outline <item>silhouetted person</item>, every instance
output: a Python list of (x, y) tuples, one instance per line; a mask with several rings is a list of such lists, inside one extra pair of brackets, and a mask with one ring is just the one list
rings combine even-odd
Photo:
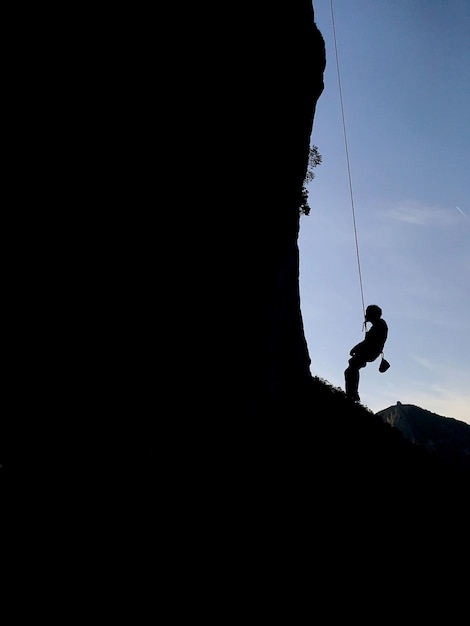
[(373, 325), (366, 333), (364, 340), (353, 347), (350, 352), (349, 365), (344, 373), (345, 377), (345, 389), (347, 397), (355, 401), (361, 400), (358, 393), (359, 379), (359, 370), (366, 366), (367, 362), (371, 362), (377, 359), (383, 351), (384, 345), (386, 341), (388, 333), (388, 326), (384, 319), (382, 319), (382, 309), (376, 305), (369, 305), (366, 310), (365, 317), (365, 322), (369, 322)]

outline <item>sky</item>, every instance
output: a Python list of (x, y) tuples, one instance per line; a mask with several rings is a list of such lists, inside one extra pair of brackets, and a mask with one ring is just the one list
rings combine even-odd
[(314, 0), (315, 20), (325, 40), (327, 63), (324, 75), (325, 88), (317, 104), (311, 140), (322, 156), (322, 163), (313, 169), (315, 177), (307, 186), (310, 215), (301, 217), (299, 238), (301, 306), (312, 374), (344, 390), (344, 374), (351, 347), (364, 338), (363, 315), (367, 304), (378, 304), (390, 329), (384, 352), (392, 367), (385, 373), (378, 373), (379, 359), (360, 371), (359, 392), (362, 404), (376, 412), (401, 402), (470, 424), (470, 0)]

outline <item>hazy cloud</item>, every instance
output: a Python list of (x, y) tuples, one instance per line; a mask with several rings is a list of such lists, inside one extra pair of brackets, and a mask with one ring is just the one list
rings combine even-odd
[(406, 200), (401, 202), (386, 210), (386, 214), (393, 219), (397, 221), (420, 226), (450, 226), (462, 222), (462, 216), (467, 217), (461, 210), (457, 211), (453, 208), (444, 208), (425, 205), (417, 201)]
[(411, 358), (423, 367), (429, 370), (434, 370), (435, 368), (435, 363), (428, 360), (428, 359), (414, 355), (411, 355)]

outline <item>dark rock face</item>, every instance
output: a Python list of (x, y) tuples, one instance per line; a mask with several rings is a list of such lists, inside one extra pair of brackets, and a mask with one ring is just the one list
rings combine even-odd
[(260, 197), (263, 219), (257, 226), (258, 242), (263, 242), (262, 280), (266, 291), (260, 304), (263, 316), (258, 322), (261, 353), (257, 367), (265, 373), (259, 407), (292, 401), (300, 392), (304, 380), (309, 377), (310, 360), (304, 336), (299, 295), (299, 258), (297, 242), (299, 227), (299, 195), (307, 168), (308, 154), (316, 104), (323, 88), (323, 73), (325, 62), (324, 42), (311, 16), (304, 6), (310, 3), (299, 3), (296, 14), (292, 9), (291, 23), (287, 22), (286, 37), (272, 40), (273, 63), (266, 87), (256, 95), (267, 115), (263, 116), (267, 127), (261, 126), (259, 135), (258, 156), (262, 180), (272, 181), (270, 185), (262, 184), (260, 190), (265, 198)]
[(191, 191), (194, 201), (202, 207), (193, 218), (197, 240), (189, 243), (194, 252), (192, 266), (195, 273), (195, 299), (202, 304), (206, 313), (199, 315), (193, 337), (187, 338), (198, 361), (194, 381), (198, 386), (204, 379), (219, 397), (230, 398), (234, 410), (243, 415), (263, 415), (298, 397), (309, 374), (310, 359), (304, 336), (299, 297), (299, 270), (298, 241), (300, 195), (306, 172), (316, 104), (322, 92), (325, 63), (325, 42), (315, 24), (311, 0), (301, 0), (279, 6), (270, 2), (263, 11), (257, 3), (248, 10), (234, 6), (226, 30), (205, 31), (201, 44), (207, 53), (196, 53), (199, 62), (197, 93), (204, 93), (207, 105), (198, 107), (198, 117), (191, 131), (204, 151), (203, 164), (195, 165), (199, 175)]

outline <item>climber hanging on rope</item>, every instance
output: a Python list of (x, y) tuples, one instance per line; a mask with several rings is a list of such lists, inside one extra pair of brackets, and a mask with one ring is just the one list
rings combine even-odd
[(350, 352), (349, 365), (344, 373), (345, 377), (345, 389), (347, 397), (355, 402), (359, 402), (360, 398), (358, 393), (359, 379), (359, 370), (366, 366), (367, 362), (373, 362), (383, 353), (383, 349), (388, 335), (388, 326), (384, 319), (382, 319), (382, 309), (376, 305), (370, 305), (366, 308), (364, 325), (368, 322), (372, 324), (371, 328), (366, 332), (364, 340), (353, 347)]
[[(379, 368), (380, 372), (386, 372), (391, 365), (384, 359), (383, 350), (388, 334), (388, 326), (382, 318), (382, 309), (376, 305), (369, 305), (365, 311), (364, 329), (369, 321), (373, 326), (366, 332), (364, 340), (351, 349), (350, 354), (349, 365), (344, 373), (345, 379), (345, 389), (347, 397), (355, 402), (359, 402), (360, 398), (358, 393), (359, 379), (359, 370), (364, 367), (370, 362), (375, 361), (382, 353), (382, 358)], [(341, 81), (333, 5), (334, 1), (330, 0), (333, 33), (340, 100), (343, 126), (343, 130), (351, 203), (359, 278), (363, 311), (364, 309), (364, 299), (356, 224), (349, 156)]]

